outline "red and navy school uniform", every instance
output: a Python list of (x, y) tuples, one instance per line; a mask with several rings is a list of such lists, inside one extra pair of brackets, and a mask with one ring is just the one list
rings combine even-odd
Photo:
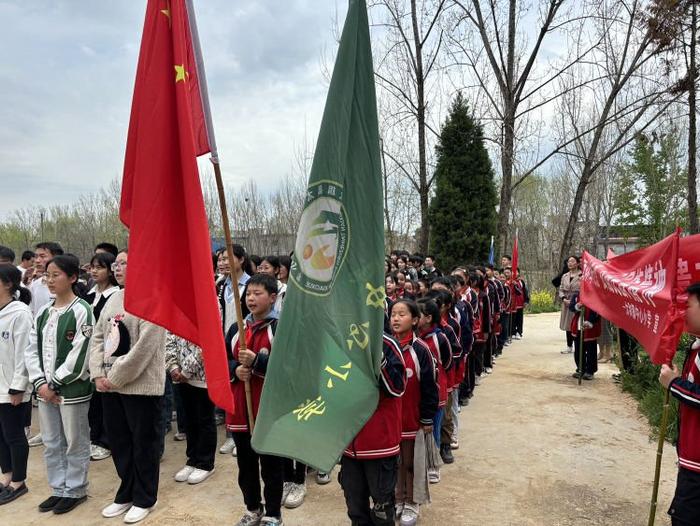
[[(252, 365), (252, 375), (250, 381), (251, 394), (254, 417), (257, 418), (258, 410), (269, 357), (271, 350), (278, 319), (277, 313), (271, 312), (264, 320), (254, 321), (250, 315), (245, 319), (246, 341), (246, 348), (257, 355)], [(227, 430), (234, 432), (249, 432), (245, 388), (245, 384), (239, 380), (235, 373), (236, 368), (242, 364), (238, 361), (239, 343), (238, 324), (232, 324), (226, 336), (226, 348), (229, 359), (229, 368), (232, 391), (236, 410), (233, 416), (227, 414)]]
[(474, 354), (474, 377), (478, 376), (482, 373), (485, 366), (485, 355), (487, 350), (491, 327), (491, 303), (487, 290), (482, 290), (477, 293), (477, 307), (475, 311), (474, 324), (473, 330), (474, 334), (473, 352)]
[(438, 380), (439, 394), (439, 400), (438, 407), (443, 408), (446, 406), (448, 397), (448, 379), (447, 370), (452, 368), (453, 360), (453, 355), (450, 343), (444, 332), (435, 324), (421, 333), (420, 338), (426, 343), (432, 354), (436, 367)]
[(460, 341), (460, 328), (459, 323), (456, 319), (452, 317), (451, 313), (444, 313), (441, 318), (440, 327), (449, 341), (452, 352), (452, 360), (449, 368), (446, 368), (447, 378), (447, 389), (448, 395), (453, 391), (456, 380), (455, 364), (458, 364), (462, 357), (462, 349)]
[(679, 470), (675, 495), (669, 511), (674, 520), (682, 524), (693, 524), (700, 516), (700, 340), (695, 340), (688, 351), (680, 377), (673, 380), (669, 386), (670, 393), (679, 401), (678, 425), (679, 431), (677, 446)]
[(461, 298), (458, 304), (461, 309), (461, 317), (460, 322), (462, 329), (462, 339), (463, 357), (461, 361), (462, 371), (457, 373), (458, 377), (462, 378), (459, 388), (460, 394), (460, 401), (466, 400), (473, 389), (472, 369), (474, 368), (474, 357), (472, 351), (474, 340), (474, 334), (473, 330), (475, 313), (474, 310), (474, 305), (477, 300), (477, 294), (470, 288), (465, 288), (461, 294)]
[(517, 333), (522, 337), (523, 333), (524, 313), (524, 306), (530, 301), (528, 289), (523, 279), (519, 278), (514, 281), (514, 286), (516, 310), (514, 318), (513, 334)]
[(379, 384), (380, 391), (378, 405), (372, 416), (350, 444), (344, 449), (344, 455), (353, 459), (366, 460), (394, 456), (399, 454), (402, 428), (401, 424), (402, 420), (401, 398), (406, 388), (406, 369), (401, 348), (395, 338), (384, 333), (383, 338), (383, 354)]
[(412, 333), (400, 342), (403, 357), (406, 367), (406, 374), (407, 378), (406, 387), (402, 400), (402, 440), (414, 440), (419, 429), (423, 426), (432, 426), (434, 416), (438, 409), (439, 397), (435, 366), (431, 352), (425, 343)]
[[(252, 512), (261, 509), (264, 495), (264, 515), (281, 518), (281, 511), (284, 477), (283, 458), (271, 455), (259, 454), (252, 448), (250, 432), (248, 426), (248, 413), (245, 392), (245, 383), (240, 381), (235, 374), (236, 370), (242, 364), (238, 361), (240, 346), (238, 324), (234, 323), (230, 328), (225, 339), (230, 371), (231, 385), (236, 411), (234, 415), (226, 414), (226, 427), (232, 434), (237, 450), (236, 460), (239, 472), (238, 481), (247, 510)], [(273, 311), (265, 319), (256, 321), (249, 315), (245, 321), (245, 347), (256, 354), (252, 367), (252, 375), (249, 382), (252, 396), (253, 415), (257, 418), (258, 409), (277, 322), (277, 314)], [(261, 488), (260, 477), (265, 487)]]
[[(578, 293), (572, 297), (570, 308), (574, 313), (570, 328), (574, 341), (574, 357), (578, 372), (594, 375), (598, 368), (597, 359), (597, 340), (600, 336), (602, 331), (602, 321), (600, 315), (591, 309), (586, 308), (582, 319), (580, 310), (576, 310), (575, 306), (578, 300)], [(583, 328), (583, 364), (580, 364), (580, 339), (579, 331), (585, 321), (592, 324), (592, 328)]]
[(462, 351), (460, 359), (454, 365), (454, 376), (453, 389), (459, 389), (464, 382), (467, 366), (467, 362), (473, 341), (473, 334), (472, 330), (473, 318), (473, 313), (469, 304), (463, 300), (460, 295), (455, 304), (455, 316), (460, 328), (460, 338), (459, 340)]
[[(402, 398), (406, 385), (406, 369), (399, 343), (391, 336), (383, 334), (383, 354), (379, 384), (379, 401), (376, 410), (365, 425), (353, 440), (345, 449), (340, 462), (341, 468), (339, 479), (345, 496), (349, 518), (353, 524), (394, 524), (395, 508), (395, 490), (398, 473), (398, 457), (400, 450), (402, 426)], [(370, 508), (370, 497), (373, 503)]]

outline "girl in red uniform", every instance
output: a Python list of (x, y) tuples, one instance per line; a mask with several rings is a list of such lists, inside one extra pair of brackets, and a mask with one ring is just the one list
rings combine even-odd
[(414, 500), (413, 490), (414, 444), (417, 432), (430, 433), (433, 429), (433, 419), (438, 409), (438, 387), (433, 359), (430, 351), (426, 344), (416, 336), (415, 331), (420, 319), (420, 311), (415, 302), (407, 299), (399, 299), (391, 306), (391, 326), (394, 336), (399, 342), (406, 367), (407, 382), (402, 401), (402, 425), (401, 458), (396, 491), (397, 512), (402, 526), (412, 526), (416, 524), (419, 514), (419, 505)]

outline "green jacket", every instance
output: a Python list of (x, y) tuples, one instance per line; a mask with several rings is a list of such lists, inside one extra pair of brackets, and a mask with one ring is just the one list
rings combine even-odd
[[(56, 352), (53, 358), (51, 381), (58, 388), (64, 404), (72, 404), (90, 401), (93, 389), (88, 370), (88, 350), (94, 322), (92, 310), (89, 304), (78, 297), (58, 318), (56, 337)], [(29, 378), (36, 390), (48, 381), (45, 372), (49, 364), (45, 364), (43, 343), (45, 336), (45, 329), (54, 300), (41, 308), (37, 314), (25, 357)]]

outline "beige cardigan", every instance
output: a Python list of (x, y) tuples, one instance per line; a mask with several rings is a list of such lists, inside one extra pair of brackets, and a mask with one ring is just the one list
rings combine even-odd
[[(166, 367), (165, 366), (165, 330), (144, 320), (135, 317), (123, 310), (124, 290), (112, 294), (103, 309), (93, 331), (90, 347), (90, 370), (91, 378), (106, 377), (114, 386), (113, 392), (131, 395), (141, 395), (162, 396), (164, 391)], [(113, 322), (114, 316), (121, 316), (121, 321), (129, 333), (130, 348), (126, 355), (105, 357), (105, 340), (110, 337), (110, 333), (114, 330), (113, 336), (118, 336), (118, 331)]]
[(569, 308), (569, 305), (564, 304), (562, 300), (570, 300), (580, 289), (581, 271), (577, 270), (574, 274), (570, 271), (563, 275), (559, 289), (559, 297), (562, 301), (562, 304), (560, 318), (560, 329), (563, 331), (569, 331), (574, 314)]

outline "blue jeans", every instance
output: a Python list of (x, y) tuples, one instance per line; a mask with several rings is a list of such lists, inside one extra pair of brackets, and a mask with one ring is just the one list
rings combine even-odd
[(68, 405), (56, 405), (40, 401), (39, 406), (40, 425), (42, 438), (45, 448), (44, 454), (47, 473), (48, 483), (52, 487), (54, 496), (75, 498), (84, 497), (87, 493), (88, 481), (88, 471), (90, 460), (90, 433), (88, 417), (89, 407), (89, 402), (85, 402)]
[(438, 408), (438, 410), (435, 414), (433, 421), (433, 432), (437, 446), (440, 447), (441, 427), (442, 422), (444, 414), (445, 408)]

